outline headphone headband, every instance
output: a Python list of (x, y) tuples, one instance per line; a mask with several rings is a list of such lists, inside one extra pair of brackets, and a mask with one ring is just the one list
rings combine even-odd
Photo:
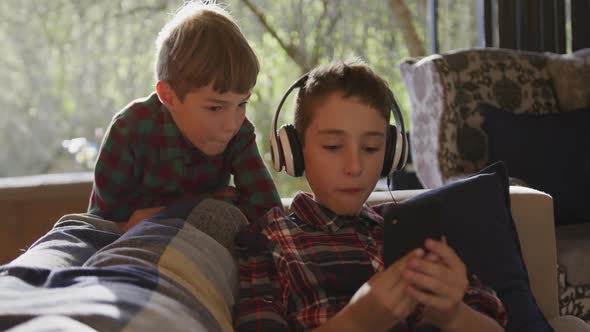
[(305, 74), (298, 79), (293, 83), (291, 85), (284, 94), (279, 103), (274, 115), (273, 120), (271, 126), (272, 134), (276, 139), (277, 135), (277, 129), (276, 125), (280, 111), (283, 105), (287, 98), (294, 89), (302, 86), (306, 81), (309, 75), (310, 74)]

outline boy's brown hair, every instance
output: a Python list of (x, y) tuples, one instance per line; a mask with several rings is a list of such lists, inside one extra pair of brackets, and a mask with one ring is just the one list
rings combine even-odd
[(213, 89), (221, 93), (229, 91), (240, 93), (247, 93), (254, 87), (259, 71), (259, 62), (254, 52), (238, 26), (232, 18), (224, 9), (213, 3), (202, 3), (198, 1), (190, 1), (179, 9), (174, 16), (161, 30), (156, 41), (156, 79), (168, 81), (182, 102), (187, 93), (193, 90), (213, 83)]
[(388, 124), (391, 114), (392, 96), (386, 81), (372, 71), (367, 64), (359, 60), (345, 62), (339, 61), (317, 67), (309, 73), (304, 85), (299, 90), (295, 103), (294, 126), (298, 134), (301, 143), (304, 144), (304, 135), (313, 117), (314, 112), (325, 100), (328, 96), (334, 93), (341, 93), (346, 98), (356, 98), (361, 102), (379, 111)]

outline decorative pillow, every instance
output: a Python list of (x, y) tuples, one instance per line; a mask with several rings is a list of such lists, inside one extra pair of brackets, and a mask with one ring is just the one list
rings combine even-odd
[(481, 122), (477, 112), (478, 105), (482, 103), (492, 104), (502, 108), (509, 109), (515, 113), (547, 113), (559, 111), (558, 103), (550, 75), (546, 67), (549, 58), (540, 53), (494, 48), (461, 50), (447, 53), (438, 58), (433, 58), (443, 91), (443, 107), (437, 125), (441, 124), (437, 135), (438, 158), (443, 182), (447, 183), (452, 177), (472, 174), (486, 165), (484, 139)]
[(563, 111), (570, 111), (590, 106), (590, 89), (589, 85), (590, 79), (590, 48), (575, 51), (575, 53), (569, 54), (549, 54), (550, 61), (547, 66), (553, 82), (560, 108)]
[(490, 162), (501, 160), (505, 162), (511, 177), (515, 177), (525, 181), (530, 187), (546, 192), (553, 196), (554, 204), (555, 220), (557, 224), (566, 224), (590, 222), (590, 206), (587, 200), (587, 191), (590, 186), (590, 132), (587, 127), (590, 122), (590, 107), (576, 111), (544, 114), (517, 114), (499, 109), (490, 105), (482, 105), (481, 110), (484, 120), (483, 127), (488, 139), (488, 153)]
[(439, 200), (442, 204), (441, 217), (443, 221), (442, 230), (447, 238), (449, 244), (457, 253), (470, 271), (476, 274), (484, 284), (494, 289), (506, 308), (508, 315), (507, 331), (552, 331), (540, 310), (531, 292), (528, 275), (522, 256), (519, 242), (511, 212), (507, 170), (502, 163), (496, 163), (471, 176), (415, 196), (401, 203), (405, 204), (418, 200)]

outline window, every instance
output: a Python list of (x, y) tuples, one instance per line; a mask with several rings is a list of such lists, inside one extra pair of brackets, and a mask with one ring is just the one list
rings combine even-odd
[[(155, 37), (163, 24), (182, 1), (146, 0), (103, 0), (95, 1), (55, 0), (3, 0), (0, 4), (0, 42), (3, 46), (0, 61), (1, 88), (4, 93), (0, 97), (0, 147), (0, 177), (69, 172), (91, 172), (103, 134), (112, 116), (131, 100), (148, 95), (154, 90), (153, 58)], [(254, 47), (263, 66), (247, 114), (257, 126), (260, 150), (270, 166), (268, 135), (271, 117), (280, 97), (293, 80), (311, 67), (333, 58), (361, 57), (387, 78), (405, 113), (409, 114), (410, 110), (396, 64), (404, 58), (429, 54), (432, 40), (428, 25), (431, 0), (380, 1), (252, 0), (232, 0), (226, 2), (229, 10), (237, 20)], [(438, 26), (440, 51), (477, 46), (477, 2), (466, 0), (438, 0), (439, 21)], [(272, 172), (282, 196), (291, 196), (297, 189), (306, 189), (303, 180)], [(280, 123), (292, 122), (292, 114), (287, 107), (281, 114)]]

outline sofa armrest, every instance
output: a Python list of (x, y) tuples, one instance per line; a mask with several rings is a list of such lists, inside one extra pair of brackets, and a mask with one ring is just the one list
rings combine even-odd
[(549, 321), (550, 324), (556, 332), (590, 332), (590, 325), (589, 325), (579, 318), (574, 316), (569, 315), (567, 316), (563, 316), (554, 318)]
[[(549, 320), (558, 316), (557, 267), (555, 232), (553, 220), (553, 204), (551, 196), (531, 188), (510, 185), (511, 210), (518, 235), (524, 261), (529, 277), (532, 292), (542, 313)], [(391, 201), (391, 194), (398, 202), (428, 190), (423, 190), (403, 190), (388, 192), (376, 192), (371, 194), (368, 200), (369, 204), (378, 204)]]
[(510, 186), (510, 192), (512, 213), (519, 238), (522, 253), (528, 273), (532, 291), (539, 306), (545, 317), (550, 320), (558, 316), (557, 260), (556, 251), (555, 229), (553, 217), (553, 200), (551, 196), (531, 188), (519, 186)]

